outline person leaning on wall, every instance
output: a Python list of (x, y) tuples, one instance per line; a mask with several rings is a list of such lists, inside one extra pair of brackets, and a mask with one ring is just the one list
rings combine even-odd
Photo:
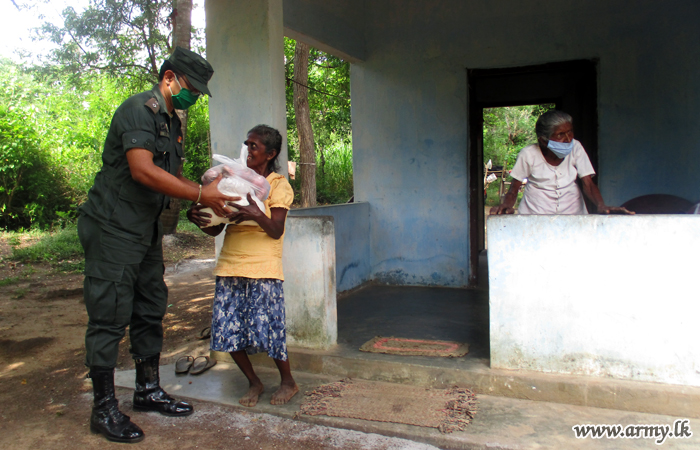
[(529, 145), (521, 150), (511, 174), (513, 181), (501, 204), (490, 209), (490, 215), (515, 213), (514, 207), (519, 190), (527, 178), (525, 190), (518, 210), (518, 214), (588, 214), (581, 190), (575, 180), (580, 177), (583, 193), (595, 206), (597, 214), (635, 214), (625, 208), (606, 205), (598, 188), (592, 180), (595, 173), (587, 154), (580, 142), (574, 139), (573, 123), (570, 114), (557, 110), (550, 110), (541, 115), (536, 123), (537, 144)]
[(85, 253), (84, 297), (88, 316), (86, 339), (86, 361), (93, 384), (94, 400), (90, 422), (90, 430), (116, 442), (138, 442), (144, 439), (144, 432), (119, 410), (114, 390), (114, 371), (117, 361), (119, 344), (129, 326), (132, 357), (135, 361), (136, 385), (133, 400), (134, 409), (156, 411), (169, 416), (186, 416), (193, 412), (193, 405), (173, 399), (159, 386), (159, 360), (163, 339), (162, 321), (167, 305), (167, 287), (164, 280), (161, 213), (169, 204), (169, 197), (189, 200), (211, 207), (217, 215), (224, 216), (232, 212), (224, 203), (241, 199), (221, 194), (217, 187), (220, 178), (204, 187), (182, 176), (183, 149), (181, 123), (174, 109), (187, 110), (203, 94), (212, 95), (206, 85), (213, 75), (213, 67), (197, 53), (178, 47), (161, 66), (158, 83), (151, 90), (134, 95), (123, 102), (114, 113), (102, 154), (103, 166), (96, 176), (85, 203), (79, 207), (78, 234)]

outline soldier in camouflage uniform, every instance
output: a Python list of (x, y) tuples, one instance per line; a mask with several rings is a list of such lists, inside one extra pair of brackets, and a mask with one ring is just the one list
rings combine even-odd
[(159, 360), (163, 337), (162, 319), (167, 308), (167, 288), (163, 278), (162, 229), (159, 216), (169, 204), (169, 197), (190, 200), (212, 207), (217, 215), (224, 216), (232, 212), (225, 207), (225, 202), (239, 199), (221, 194), (217, 188), (218, 180), (204, 187), (183, 177), (181, 172), (183, 157), (181, 122), (174, 109), (186, 109), (194, 104), (201, 94), (212, 95), (206, 85), (214, 73), (211, 65), (198, 54), (178, 47), (161, 67), (158, 84), (151, 90), (129, 97), (115, 112), (107, 135), (102, 157), (103, 164), (88, 195), (88, 200), (79, 208), (78, 233), (85, 252), (84, 297), (89, 319), (86, 335), (86, 362), (93, 382), (94, 402), (91, 419), (91, 430), (117, 442), (138, 442), (144, 439), (143, 431), (119, 410), (114, 393), (114, 368), (117, 362), (118, 345), (129, 325), (131, 349), (136, 369), (136, 386), (133, 403), (135, 409), (152, 410), (171, 416), (186, 416), (194, 411), (190, 404), (173, 399), (159, 385)]

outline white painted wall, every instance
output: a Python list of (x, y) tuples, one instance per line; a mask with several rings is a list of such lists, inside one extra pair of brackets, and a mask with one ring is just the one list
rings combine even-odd
[(206, 0), (205, 9), (207, 24), (207, 58), (214, 68), (214, 74), (209, 86), (213, 95), (209, 102), (212, 152), (238, 158), (242, 142), (246, 139), (247, 131), (260, 123), (275, 127), (283, 136), (283, 146), (279, 161), (282, 175), (287, 176), (286, 118), (283, 33), (282, 0)]
[(495, 368), (522, 369), (700, 386), (700, 316), (698, 258), (700, 254), (700, 215), (672, 215), (606, 216), (501, 216), (488, 218), (488, 249), (490, 296), (491, 365)]

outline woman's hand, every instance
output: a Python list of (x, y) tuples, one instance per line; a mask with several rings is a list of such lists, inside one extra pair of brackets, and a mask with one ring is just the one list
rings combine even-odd
[(188, 210), (186, 214), (188, 220), (201, 228), (207, 234), (214, 236), (218, 235), (224, 228), (225, 224), (221, 224), (217, 226), (210, 227), (206, 226), (211, 222), (211, 214), (200, 211), (204, 208), (208, 208), (204, 205), (200, 204), (193, 204)]
[(591, 201), (596, 205), (597, 214), (607, 215), (608, 214), (620, 214), (631, 215), (636, 213), (630, 211), (623, 207), (606, 206), (598, 188), (592, 180), (592, 175), (581, 177), (583, 192), (588, 198)]
[(238, 224), (247, 220), (254, 220), (272, 239), (279, 239), (284, 233), (284, 228), (286, 217), (288, 211), (283, 208), (275, 207), (270, 209), (271, 218), (261, 211), (249, 193), (247, 198), (250, 205), (242, 206), (234, 204), (232, 205), (240, 210), (229, 216), (231, 222)]
[(268, 218), (260, 209), (257, 204), (252, 198), (250, 193), (247, 193), (247, 199), (249, 204), (245, 206), (234, 203), (231, 205), (238, 209), (238, 211), (231, 213), (228, 217), (231, 222), (237, 224), (247, 220), (252, 220), (258, 223), (261, 218)]
[(212, 215), (208, 213), (200, 211), (207, 206), (200, 204), (195, 204), (193, 203), (186, 213), (186, 215), (189, 221), (200, 227), (204, 227), (210, 223)]
[(500, 205), (492, 207), (489, 212), (489, 215), (512, 214), (516, 213), (515, 212), (514, 208), (505, 204), (500, 204)]
[(598, 205), (597, 208), (597, 213), (603, 215), (613, 214), (630, 215), (634, 215), (636, 212), (630, 211), (623, 207), (610, 206), (604, 205)]
[(511, 214), (515, 213), (514, 207), (520, 187), (522, 186), (522, 182), (515, 179), (513, 179), (510, 186), (508, 191), (504, 197), (502, 203), (497, 206), (490, 208), (489, 215)]

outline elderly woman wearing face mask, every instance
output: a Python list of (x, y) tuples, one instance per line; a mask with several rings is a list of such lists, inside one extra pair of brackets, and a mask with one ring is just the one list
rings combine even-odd
[(535, 127), (538, 143), (526, 147), (521, 150), (511, 174), (513, 181), (501, 204), (492, 208), (489, 214), (513, 214), (517, 194), (525, 179), (527, 184), (518, 210), (519, 214), (588, 214), (581, 190), (575, 181), (577, 177), (581, 179), (583, 193), (595, 205), (597, 214), (635, 214), (624, 208), (605, 205), (599, 190), (592, 180), (595, 172), (581, 143), (574, 139), (572, 120), (571, 116), (561, 111), (551, 110), (540, 116)]

